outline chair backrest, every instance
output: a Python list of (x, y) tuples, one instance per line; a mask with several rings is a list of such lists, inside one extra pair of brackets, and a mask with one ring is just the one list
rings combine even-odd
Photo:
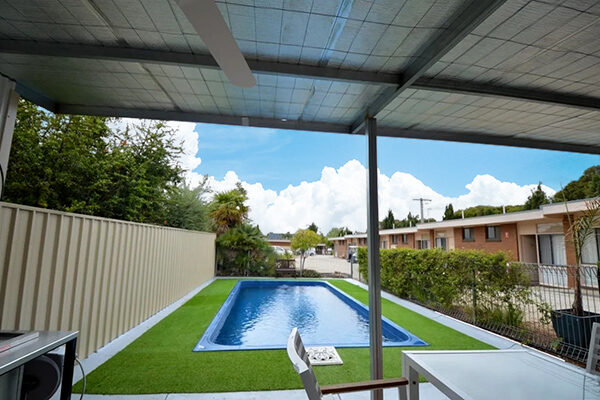
[(600, 323), (593, 323), (592, 327), (592, 331), (589, 349), (586, 367), (586, 370), (591, 373), (600, 374), (597, 370), (598, 363), (600, 359)]
[(295, 370), (300, 376), (309, 400), (321, 400), (322, 396), (321, 390), (310, 364), (309, 358), (297, 329), (295, 326), (292, 330), (288, 339), (287, 348), (288, 357), (289, 357)]

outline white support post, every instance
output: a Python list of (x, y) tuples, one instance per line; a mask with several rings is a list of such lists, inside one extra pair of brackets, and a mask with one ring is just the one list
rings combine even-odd
[[(368, 153), (367, 206), (368, 211), (367, 218), (368, 266), (370, 345), (370, 365), (371, 379), (383, 379), (382, 330), (381, 301), (380, 267), (379, 238), (378, 195), (377, 142), (376, 119), (367, 117), (366, 125), (367, 149)], [(371, 391), (371, 400), (383, 400), (383, 394), (382, 390)]]
[(17, 111), (19, 96), (15, 90), (15, 83), (4, 76), (0, 75), (0, 199), (4, 188), (4, 183), (6, 179), (9, 157)]

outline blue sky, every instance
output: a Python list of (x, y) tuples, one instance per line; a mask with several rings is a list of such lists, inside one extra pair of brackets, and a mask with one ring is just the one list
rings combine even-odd
[[(204, 124), (196, 124), (199, 140), (199, 155), (203, 163), (194, 171), (221, 179), (227, 171), (235, 171), (241, 180), (251, 183), (259, 182), (267, 189), (279, 191), (290, 185), (297, 185), (303, 181), (317, 181), (324, 166), (338, 168), (354, 158), (365, 165), (366, 153), (366, 141), (364, 136), (358, 136), (324, 133), (291, 131)], [(514, 182), (520, 185), (536, 183), (540, 181), (556, 190), (580, 176), (586, 168), (600, 163), (600, 156), (484, 145), (391, 138), (380, 138), (378, 142), (379, 166), (381, 172), (390, 177), (396, 171), (410, 173), (432, 189), (447, 196), (457, 196), (466, 192), (465, 186), (478, 174), (489, 174), (502, 181)]]

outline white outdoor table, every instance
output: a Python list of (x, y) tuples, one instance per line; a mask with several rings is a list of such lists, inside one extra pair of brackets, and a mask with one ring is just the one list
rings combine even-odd
[(513, 400), (554, 399), (600, 399), (600, 376), (587, 373), (583, 369), (569, 364), (564, 361), (525, 350), (489, 350), (485, 351), (403, 351), (403, 376), (409, 379), (408, 400), (419, 400), (419, 375), (424, 377), (438, 389), (452, 400), (488, 400), (509, 399)]

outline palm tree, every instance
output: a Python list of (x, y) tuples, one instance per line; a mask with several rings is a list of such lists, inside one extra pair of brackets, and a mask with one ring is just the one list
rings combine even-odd
[(581, 284), (581, 266), (583, 249), (587, 241), (591, 237), (595, 234), (595, 229), (600, 223), (600, 198), (596, 198), (586, 202), (586, 210), (578, 217), (572, 217), (568, 211), (568, 207), (566, 201), (568, 224), (569, 222), (568, 236), (572, 242), (574, 247), (576, 259), (575, 274), (575, 289), (573, 306), (573, 314), (579, 316), (583, 316), (584, 314)]
[(247, 192), (238, 181), (235, 189), (228, 191), (215, 194), (211, 207), (210, 216), (216, 228), (218, 234), (224, 233), (229, 229), (242, 224), (248, 217), (249, 207), (244, 204), (247, 199)]

